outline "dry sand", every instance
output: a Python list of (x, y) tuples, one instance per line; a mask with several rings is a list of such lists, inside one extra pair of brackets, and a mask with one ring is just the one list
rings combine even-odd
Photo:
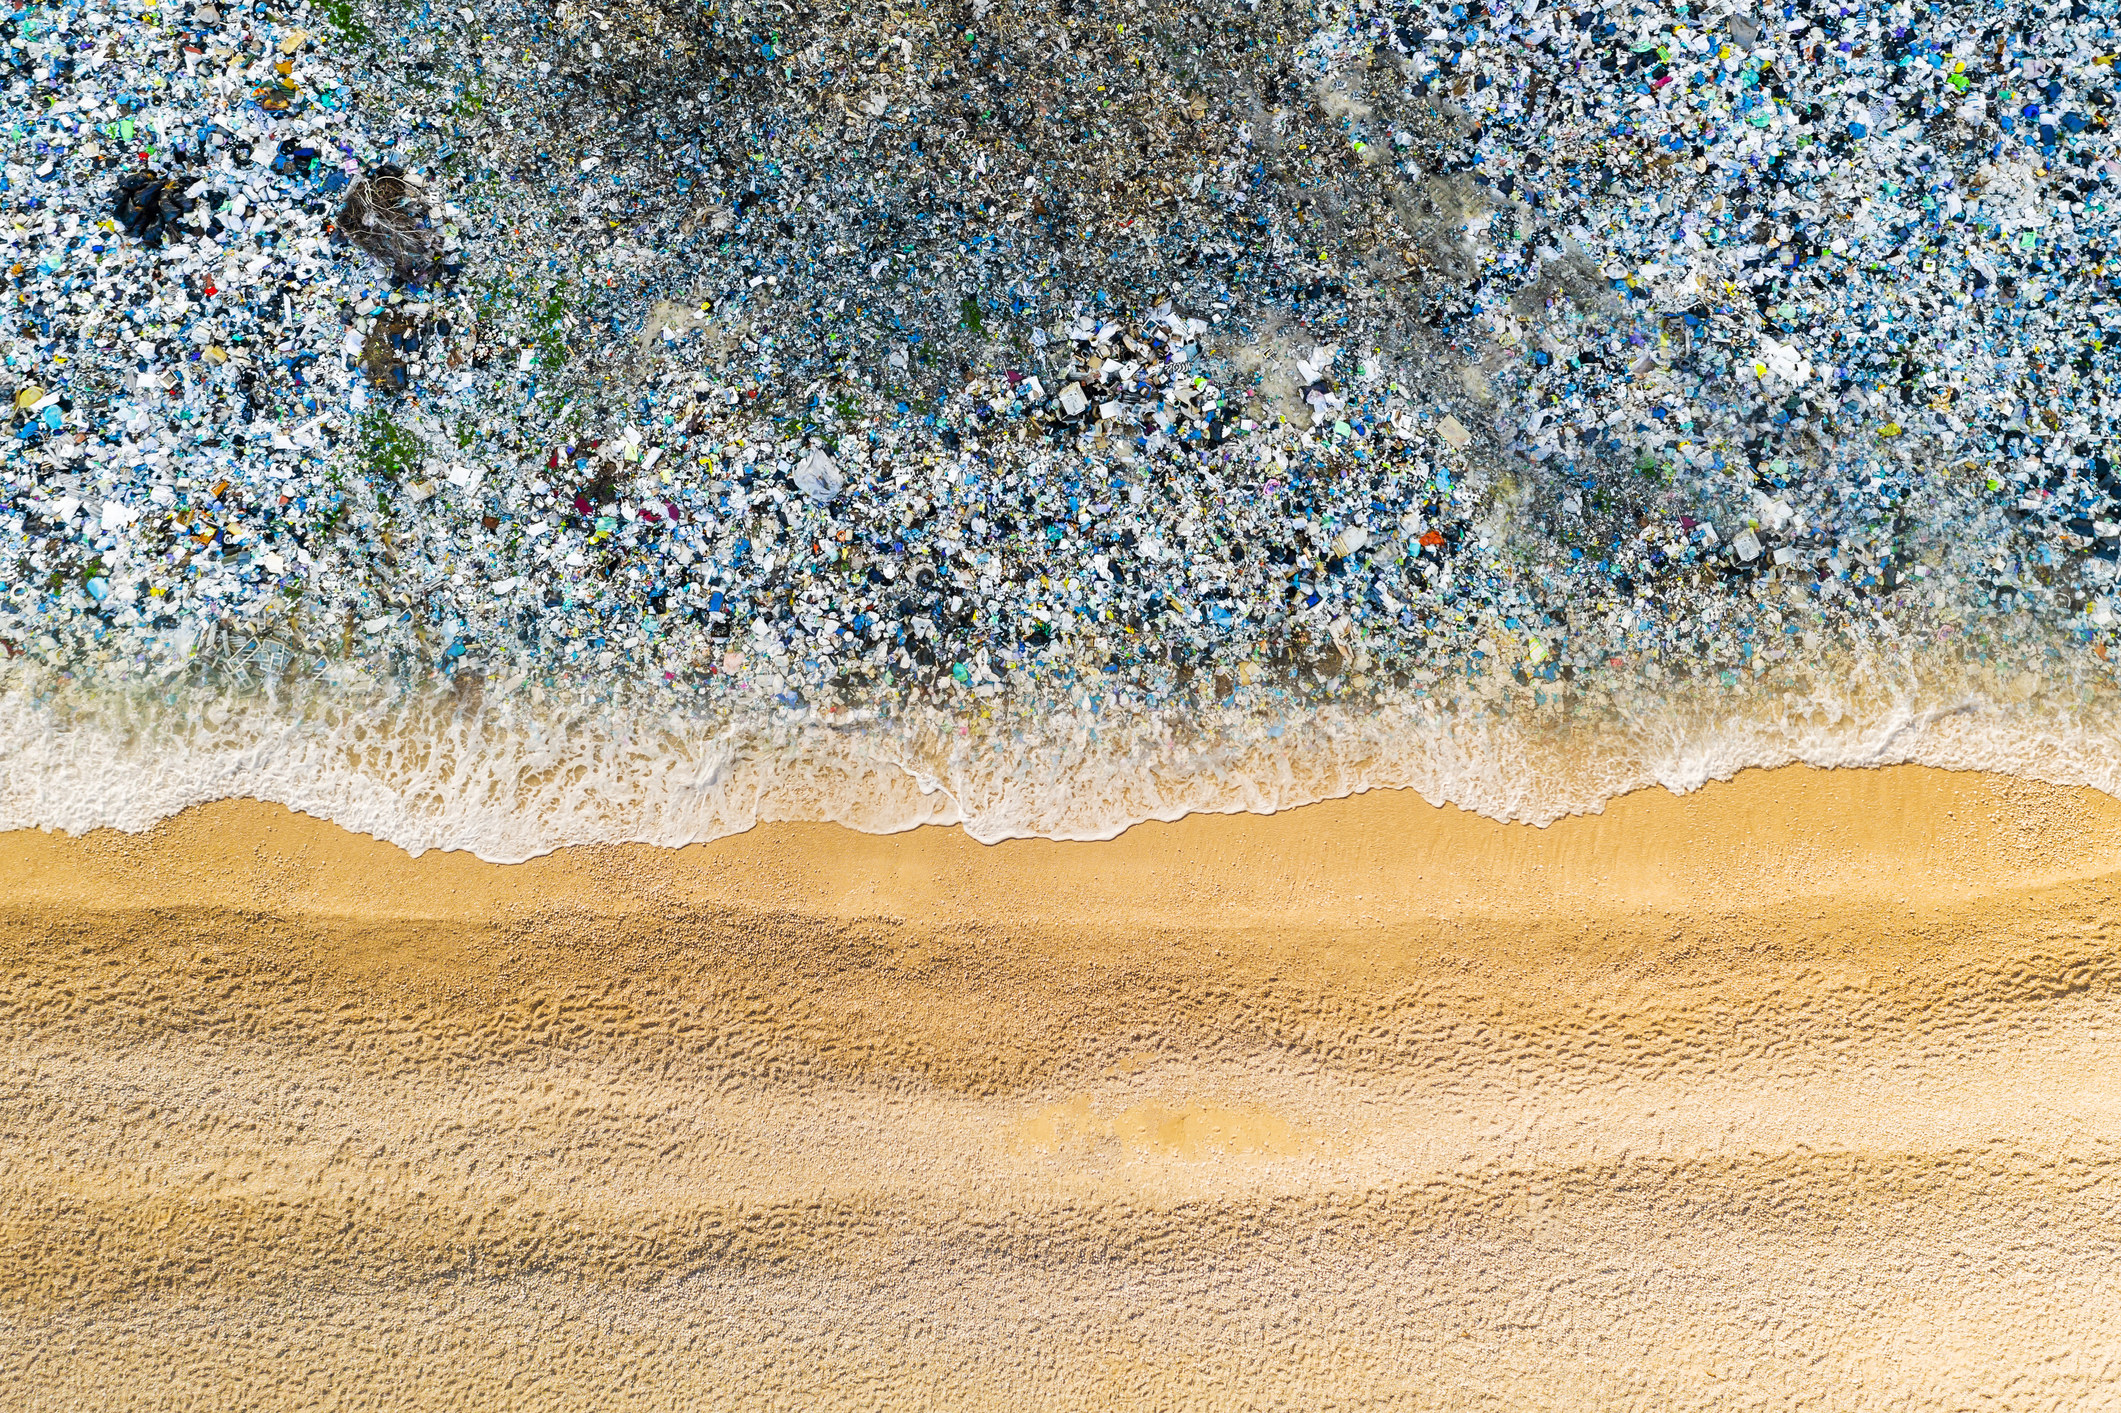
[(0, 835), (0, 1406), (10, 1409), (599, 1408), (2098, 1407), (2121, 1402), (2121, 960), (2112, 919), (2121, 872), (2121, 804), (2088, 792), (1911, 769), (1751, 774), (1683, 799), (1650, 792), (1538, 832), (1383, 793), (1270, 817), (1196, 818), (1100, 844), (974, 844), (953, 830), (870, 838), (823, 826), (773, 826), (705, 848), (580, 850), (512, 868), (398, 850), (265, 805), (202, 807), (145, 836)]

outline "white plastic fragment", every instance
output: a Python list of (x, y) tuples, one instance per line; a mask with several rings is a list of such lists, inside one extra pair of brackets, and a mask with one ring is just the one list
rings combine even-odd
[(828, 502), (838, 495), (844, 484), (844, 478), (831, 457), (821, 448), (812, 448), (798, 464), (792, 476), (795, 485), (809, 498), (820, 503)]

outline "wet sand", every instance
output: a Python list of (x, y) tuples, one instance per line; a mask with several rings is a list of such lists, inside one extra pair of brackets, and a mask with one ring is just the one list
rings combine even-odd
[(2120, 804), (2090, 792), (1908, 768), (1754, 773), (1681, 799), (1651, 791), (1545, 830), (1499, 825), (1390, 792), (1264, 817), (1195, 818), (1098, 844), (978, 844), (939, 828), (884, 838), (785, 824), (705, 847), (581, 849), (514, 867), (401, 850), (257, 803), (206, 806), (145, 835), (0, 835), (0, 1405), (10, 1408), (646, 1408), (2099, 1407), (2121, 1386)]

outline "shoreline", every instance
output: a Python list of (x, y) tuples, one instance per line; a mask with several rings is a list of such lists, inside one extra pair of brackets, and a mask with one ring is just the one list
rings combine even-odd
[(517, 679), (464, 695), (450, 689), (393, 695), (381, 685), (291, 685), (290, 693), (154, 691), (51, 681), (48, 697), (18, 670), (0, 701), (0, 827), (143, 830), (211, 800), (265, 799), (422, 852), (457, 849), (513, 863), (565, 848), (629, 841), (670, 848), (731, 837), (767, 821), (835, 821), (866, 833), (955, 824), (978, 840), (1108, 841), (1146, 823), (1174, 824), (1196, 814), (1287, 812), (1372, 792), (1406, 790), (1489, 818), (1542, 825), (1603, 812), (1618, 798), (1655, 787), (1682, 792), (1791, 764), (1839, 770), (1910, 764), (2092, 787), (2121, 798), (2120, 700), (2078, 683), (1992, 682), (1933, 680), (1788, 697), (1789, 679), (1760, 678), (1745, 702), (1667, 693), (1663, 709), (1630, 722), (1577, 720), (1552, 703), (1520, 716), (1467, 703), (1344, 704), (1280, 724), (1236, 706), (1197, 723), (1072, 707), (1031, 723), (996, 705), (992, 720), (961, 720), (936, 708), (890, 723), (809, 711), (713, 726), (649, 695), (631, 706), (543, 699)]
[(275, 807), (224, 801), (136, 835), (0, 834), (0, 1000), (8, 1142), (0, 1159), (0, 1373), (36, 1408), (92, 1395), (116, 1408), (299, 1404), (360, 1396), (408, 1407), (954, 1406), (1205, 1407), (1349, 1401), (1596, 1407), (1627, 1399), (1706, 1407), (1764, 1389), (1853, 1407), (2089, 1396), (2118, 1348), (2105, 1315), (2121, 1116), (2111, 1098), (2121, 803), (2092, 791), (1912, 767), (1830, 772), (1791, 767), (1678, 796), (1649, 790), (1538, 830), (1383, 791), (1267, 816), (1194, 816), (1099, 843), (974, 842), (954, 827), (887, 835), (782, 823), (686, 849), (599, 845), (508, 866), (402, 850)]
[[(1080, 910), (1099, 888), (1147, 888), (1141, 920), (1163, 918), (1206, 878), (1265, 920), (1322, 920), (1343, 895), (1370, 900), (1372, 922), (1418, 920), (1442, 905), (1505, 917), (1520, 913), (1498, 897), (1532, 875), (1573, 908), (1731, 911), (1756, 898), (1748, 889), (1784, 886), (1800, 897), (1914, 886), (1939, 899), (2091, 875), (2101, 864), (2121, 870), (2121, 802), (2096, 789), (1915, 765), (1820, 768), (1795, 765), (1746, 771), (1681, 794), (1650, 785), (1614, 798), (1601, 810), (1540, 825), (1491, 819), (1453, 804), (1431, 805), (1410, 789), (1382, 787), (1271, 812), (1196, 812), (1171, 821), (1141, 821), (1108, 840), (975, 839), (958, 824), (925, 824), (877, 834), (830, 822), (765, 821), (714, 841), (673, 846), (645, 843), (562, 845), (522, 861), (490, 862), (461, 849), (430, 848), (415, 856), (396, 844), (278, 804), (235, 798), (191, 806), (141, 831), (0, 830), (0, 889), (17, 898), (81, 901), (62, 881), (68, 867), (87, 868), (102, 886), (148, 887), (167, 870), (209, 877), (247, 850), (297, 857), (328, 898), (371, 891), (359, 878), (378, 870), (408, 884), (426, 873), (497, 899), (576, 882), (583, 869), (618, 867), (630, 876), (659, 871), (692, 902), (799, 902), (807, 913), (849, 914), (845, 899), (829, 904), (831, 868), (857, 874), (868, 894), (909, 906), (947, 902), (985, 919), (1041, 913), (1051, 900), (1019, 893), (1002, 902), (990, 890), (1031, 870), (1072, 883), (1068, 906)], [(965, 877), (959, 889), (904, 891), (917, 868), (956, 870)], [(1291, 885), (1326, 889), (1315, 907), (1293, 902)], [(780, 893), (732, 875), (764, 866)], [(1261, 879), (1252, 861), (1271, 855), (1276, 873)], [(394, 900), (367, 896), (361, 908), (389, 907)], [(1127, 917), (1107, 906), (1084, 916)], [(2039, 861), (2025, 839), (2037, 831)], [(1416, 890), (1390, 899), (1392, 884)]]

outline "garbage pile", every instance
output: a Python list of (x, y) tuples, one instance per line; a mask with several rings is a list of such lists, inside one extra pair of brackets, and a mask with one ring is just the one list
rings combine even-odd
[[(2111, 466), (2116, 181), (2113, 6), (1795, 6), (1704, 15), (1574, 7), (1510, 17), (1431, 7), (1394, 16), (1390, 43), (1416, 81), (1462, 111), (1457, 139), (1437, 148), (1440, 170), (1472, 170), (1518, 212), (1470, 302), (1489, 311), (1500, 343), (1523, 350), (1514, 374), (1516, 448), (1540, 462), (1626, 461), (1677, 486), (1727, 487), (1724, 503), (1751, 506), (1737, 557), (1818, 566), (1859, 589), (1891, 590), (1911, 569), (1910, 533), (1966, 534), (1973, 526), (1905, 525), (1908, 498), (1941, 484), (2005, 508), (2020, 527), (1983, 591), (1991, 603), (2024, 594), (2066, 611), (2097, 601), (2121, 553)], [(1587, 329), (1578, 305), (1526, 309), (1529, 274), (1576, 260), (1607, 280), (1624, 316)], [(1858, 573), (1849, 548), (1877, 561)]]
[(271, 659), (276, 671), (637, 681), (703, 700), (1021, 702), (1081, 680), (1145, 702), (1323, 697), (1492, 677), (1541, 704), (1639, 673), (1730, 682), (1878, 625), (2058, 635), (2105, 655), (2121, 534), (2114, 465), (2113, 5), (1674, 6), (1519, 3), (1101, 7), (1083, 1), (828, 14), (742, 7), (446, 11), (95, 2), (16, 10), (5, 21), (12, 435), (0, 460), (0, 641), (10, 656), (145, 678)]

